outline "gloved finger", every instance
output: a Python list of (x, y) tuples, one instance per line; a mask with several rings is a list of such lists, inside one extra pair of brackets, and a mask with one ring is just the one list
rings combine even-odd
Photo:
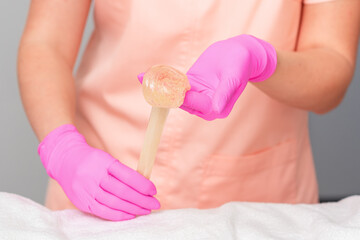
[(141, 84), (142, 84), (143, 80), (143, 75), (144, 77), (145, 72), (143, 72), (139, 74), (138, 75), (137, 77)]
[(181, 106), (180, 108), (190, 113), (191, 114), (193, 114), (203, 119), (208, 121), (212, 121), (212, 120), (216, 119), (215, 115), (211, 113), (209, 114), (203, 114), (192, 109), (188, 108), (184, 106)]
[(185, 110), (191, 110), (193, 111), (187, 111), (191, 113), (198, 112), (199, 112), (205, 115), (211, 112), (212, 105), (210, 97), (203, 93), (202, 93), (195, 91), (190, 90), (186, 93), (185, 98), (183, 104), (179, 107)]
[(212, 108), (214, 112), (218, 114), (222, 113), (227, 106), (233, 98), (233, 96), (237, 91), (239, 86), (233, 81), (229, 80), (231, 81), (221, 81), (219, 85), (215, 92), (212, 104)]
[(192, 114), (202, 117), (203, 114), (193, 109), (187, 107), (183, 105), (181, 106), (180, 107), (180, 108), (190, 113), (191, 114)]
[(117, 179), (122, 182), (139, 192), (146, 195), (154, 195), (157, 193), (155, 185), (152, 182), (136, 171), (130, 168), (116, 160), (113, 164), (109, 167), (108, 172)]
[(239, 85), (241, 86), (237, 86), (233, 92), (233, 93), (230, 97), (230, 99), (228, 99), (227, 103), (220, 113), (219, 118), (226, 118), (230, 113), (233, 107), (240, 96), (244, 90), (248, 82), (244, 81)]
[(114, 221), (118, 221), (129, 220), (135, 218), (135, 215), (130, 214), (125, 212), (113, 209), (110, 208), (100, 203), (94, 199), (92, 202), (91, 206), (89, 206), (89, 209), (91, 213), (101, 218), (108, 220)]
[(108, 177), (103, 180), (100, 184), (101, 188), (102, 188), (108, 192), (122, 199), (138, 206), (142, 208), (150, 210), (154, 209), (158, 209), (160, 208), (160, 204), (158, 200), (152, 196), (144, 195), (136, 191), (124, 183), (115, 178), (110, 175)]
[(140, 207), (117, 197), (110, 193), (102, 189), (98, 193), (95, 199), (100, 203), (110, 208), (121, 211), (131, 214), (136, 215), (146, 215), (150, 213), (151, 211)]

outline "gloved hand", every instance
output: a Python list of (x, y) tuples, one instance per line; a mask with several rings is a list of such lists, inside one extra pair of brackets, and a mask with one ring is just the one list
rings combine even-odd
[[(183, 105), (180, 108), (207, 120), (212, 120), (218, 118), (224, 118), (228, 116), (237, 100), (243, 91), (249, 81), (257, 82), (262, 81), (270, 77), (275, 70), (277, 62), (276, 52), (272, 45), (264, 41), (249, 35), (240, 35), (228, 39), (216, 42), (208, 47), (200, 56), (188, 71), (187, 74), (191, 88), (186, 94)], [(139, 74), (138, 77), (141, 83), (143, 74)]]
[(103, 151), (89, 146), (82, 135), (76, 130), (75, 126), (68, 124), (61, 126), (50, 132), (40, 144), (38, 150), (42, 162), (48, 174), (60, 184), (70, 201), (79, 209), (85, 212), (91, 213), (104, 219), (116, 221), (132, 219), (137, 215), (145, 215), (150, 213), (152, 209), (160, 209), (160, 203), (152, 196), (156, 194), (156, 189), (153, 183), (139, 173), (124, 165), (107, 153)]

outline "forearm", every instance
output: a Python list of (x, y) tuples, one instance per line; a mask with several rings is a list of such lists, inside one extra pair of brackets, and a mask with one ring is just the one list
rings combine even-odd
[(73, 123), (75, 110), (75, 90), (72, 72), (72, 67), (61, 54), (57, 52), (55, 48), (42, 44), (22, 44), (19, 49), (18, 64), (18, 75), (21, 98), (28, 118), (33, 129), (40, 141), (52, 130), (63, 124), (69, 123)]
[(278, 51), (278, 64), (275, 73), (268, 79), (262, 82), (252, 83), (257, 87), (271, 97), (290, 106), (318, 113), (325, 113), (336, 107), (340, 103), (353, 76), (354, 66), (347, 59), (336, 52), (325, 48), (318, 48), (309, 50), (294, 52)]
[(356, 55), (360, 30), (360, 1), (356, 0), (350, 1), (335, 1), (316, 4), (306, 4), (303, 6), (296, 52), (290, 52), (278, 51), (278, 64), (275, 74), (270, 78), (255, 85), (271, 97), (291, 106), (318, 113), (326, 113), (338, 105), (341, 101), (351, 81), (354, 72)]

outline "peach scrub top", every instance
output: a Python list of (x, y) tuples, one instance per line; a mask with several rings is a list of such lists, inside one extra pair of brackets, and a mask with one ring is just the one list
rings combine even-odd
[[(77, 102), (76, 126), (91, 146), (104, 150), (131, 168), (136, 169), (147, 125), (151, 107), (144, 99), (141, 86), (136, 75), (155, 64), (168, 64), (185, 73), (207, 47), (216, 41), (242, 34), (250, 34), (270, 42), (277, 49), (291, 51), (295, 49), (301, 18), (302, 4), (324, 2), (324, 0), (238, 0), (209, 0), (205, 1), (193, 0), (125, 0), (121, 1), (105, 0), (95, 1), (94, 12), (95, 27), (76, 76)], [(308, 130), (308, 112), (287, 106), (269, 97), (251, 84), (249, 84), (226, 119), (207, 121), (179, 109), (170, 111), (159, 147), (151, 178), (157, 187), (158, 192), (157, 197), (162, 205), (162, 209), (187, 208), (213, 208), (230, 201), (280, 202), (287, 203), (316, 203), (318, 199), (318, 191)], [(55, 180), (50, 179), (47, 193), (46, 206), (54, 210), (74, 207)]]

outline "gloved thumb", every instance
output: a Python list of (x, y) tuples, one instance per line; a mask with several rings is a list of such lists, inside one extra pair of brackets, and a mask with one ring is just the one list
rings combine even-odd
[(144, 77), (145, 72), (143, 72), (139, 74), (138, 75), (137, 77), (141, 84), (142, 84), (143, 80), (143, 75)]
[(190, 90), (186, 93), (184, 101), (181, 107), (182, 109), (187, 111), (192, 114), (200, 113), (205, 115), (211, 112), (211, 100), (206, 94), (198, 92), (193, 90)]

